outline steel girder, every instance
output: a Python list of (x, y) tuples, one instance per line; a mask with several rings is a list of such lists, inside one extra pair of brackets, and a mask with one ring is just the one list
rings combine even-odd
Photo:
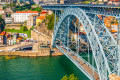
[(91, 17), (91, 14), (88, 14), (90, 21), (91, 19), (92, 24), (94, 24), (93, 21), (94, 23), (94, 17), (96, 19), (95, 23), (95, 30), (99, 38), (100, 42), (103, 47), (103, 49), (108, 61), (108, 63), (113, 74), (114, 73), (118, 74), (118, 68), (119, 68), (117, 64), (118, 64), (119, 57), (118, 59), (119, 53), (117, 51), (118, 47), (116, 41), (115, 40), (109, 31), (104, 24), (104, 23), (100, 18), (99, 20), (98, 16), (94, 16), (92, 15)]
[(69, 7), (75, 7), (80, 8), (86, 12), (84, 13), (97, 14), (109, 16), (119, 17), (120, 19), (120, 8), (116, 6), (110, 6), (106, 5), (108, 6), (104, 5), (97, 5), (85, 4), (87, 5), (83, 4), (75, 4), (77, 5), (73, 4), (66, 4), (62, 5), (42, 5), (43, 9), (52, 10), (63, 10)]
[[(80, 69), (89, 79), (93, 80), (93, 78), (87, 71), (86, 72), (82, 66), (81, 68), (81, 65), (77, 63), (74, 59), (69, 56), (69, 54), (64, 51), (60, 46), (56, 45), (56, 49), (57, 48), (67, 57)], [(84, 60), (84, 59), (77, 54), (73, 52), (72, 54), (75, 54), (77, 56), (81, 59), (83, 60), (81, 61), (85, 61), (86, 65), (87, 63), (91, 68), (95, 68), (93, 66), (89, 65), (89, 63)], [(70, 50), (70, 52), (71, 52), (71, 51)]]
[[(102, 35), (97, 34), (96, 28), (85, 13), (84, 11), (79, 8), (68, 8), (64, 10), (64, 11), (59, 18), (55, 27), (53, 37), (54, 35), (53, 40), (53, 44), (55, 47), (55, 41), (57, 41), (56, 39), (60, 36), (56, 33), (60, 33), (59, 29), (62, 27), (66, 27), (67, 26), (62, 26), (62, 24), (66, 19), (68, 16), (73, 15), (79, 19), (79, 20), (82, 24), (84, 28), (87, 35), (87, 37), (90, 43), (92, 50), (95, 60), (97, 66), (98, 72), (100, 79), (101, 80), (106, 80), (108, 79), (108, 75), (112, 73), (114, 71), (112, 70), (111, 69), (108, 63), (109, 60), (108, 59), (106, 56), (106, 52), (105, 54), (104, 49), (105, 45), (104, 47), (103, 44), (102, 45), (100, 38), (101, 40), (100, 36)], [(105, 37), (106, 35), (106, 34), (110, 33), (108, 31), (105, 33)], [(115, 56), (115, 55), (113, 56), (113, 54), (109, 53), (110, 56), (111, 54), (114, 58)], [(111, 43), (111, 41), (110, 43), (108, 39), (107, 43), (108, 42), (107, 44)], [(66, 36), (67, 36), (67, 33), (63, 34)], [(113, 39), (110, 39), (110, 41), (113, 40), (114, 43), (114, 40)], [(108, 36), (112, 38), (112, 36), (110, 35)], [(105, 30), (102, 30), (102, 34), (103, 32)], [(94, 22), (95, 25), (96, 21), (95, 23), (96, 19)], [(67, 30), (66, 31), (69, 29), (67, 28), (66, 28)], [(105, 40), (104, 38), (103, 40)], [(116, 46), (115, 44), (114, 46)], [(109, 48), (108, 50), (110, 50)]]

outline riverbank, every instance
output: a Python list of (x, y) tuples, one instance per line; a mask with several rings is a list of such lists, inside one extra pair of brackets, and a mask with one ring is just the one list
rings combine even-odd
[(0, 56), (17, 56), (30, 57), (34, 57), (47, 56), (59, 56), (64, 55), (58, 50), (54, 52), (51, 52), (50, 48), (41, 48), (43, 49), (39, 49), (38, 51), (18, 51), (4, 52), (0, 52)]

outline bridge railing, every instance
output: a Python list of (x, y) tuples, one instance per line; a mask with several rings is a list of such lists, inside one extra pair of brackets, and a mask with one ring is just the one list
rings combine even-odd
[(65, 46), (64, 46), (67, 50), (68, 48), (69, 53), (72, 54), (73, 54), (77, 56), (77, 58), (81, 59), (85, 64), (86, 62), (86, 66), (87, 65), (97, 73), (98, 73), (97, 69), (94, 67), (84, 59), (76, 53), (74, 52), (69, 48)]
[(93, 78), (84, 68), (83, 70), (83, 66), (82, 68), (80, 64), (79, 64), (72, 58), (61, 48), (57, 45), (56, 44), (56, 48), (57, 48), (66, 56), (79, 68), (87, 77), (88, 75), (88, 78), (92, 80)]
[(73, 54), (75, 55), (85, 63), (87, 64), (85, 65), (88, 65), (92, 70), (93, 68), (95, 72), (98, 73), (97, 69), (95, 68), (89, 63), (76, 53), (74, 52), (70, 49), (69, 49), (72, 53)]

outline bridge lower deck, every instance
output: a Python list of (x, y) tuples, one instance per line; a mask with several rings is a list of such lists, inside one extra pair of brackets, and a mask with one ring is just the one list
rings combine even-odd
[(83, 59), (77, 58), (77, 56), (71, 54), (67, 52), (67, 50), (61, 47), (66, 53), (68, 53), (68, 54), (73, 60), (77, 61), (79, 65), (81, 65), (82, 68), (86, 71), (93, 77), (94, 77), (95, 80), (100, 80), (99, 77), (98, 73), (96, 73), (96, 72), (92, 70), (93, 69), (88, 66), (90, 65), (87, 65), (84, 63), (85, 62), (81, 60)]

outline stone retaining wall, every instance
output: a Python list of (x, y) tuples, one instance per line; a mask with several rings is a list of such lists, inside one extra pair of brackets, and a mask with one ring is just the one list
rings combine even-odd
[(48, 47), (47, 49), (45, 48), (41, 49), (37, 50), (39, 51), (22, 51), (8, 52), (0, 52), (0, 56), (6, 55), (10, 55), (21, 56), (28, 56), (29, 58), (29, 56), (33, 57), (42, 56), (50, 56), (50, 49)]

